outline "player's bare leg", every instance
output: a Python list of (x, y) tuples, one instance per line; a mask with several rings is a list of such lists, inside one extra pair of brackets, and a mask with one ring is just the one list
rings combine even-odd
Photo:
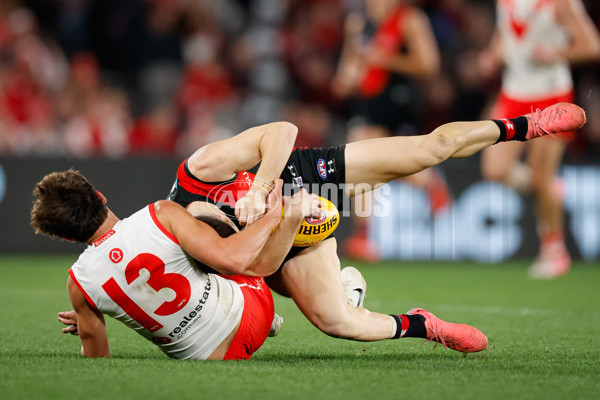
[[(374, 139), (347, 144), (345, 153), (346, 161), (346, 183), (353, 184), (365, 183), (372, 186), (418, 172), (422, 170), (438, 164), (449, 158), (460, 158), (469, 156), (494, 144), (500, 139), (509, 139), (528, 140), (550, 134), (578, 129), (586, 122), (585, 113), (577, 106), (567, 103), (559, 103), (545, 109), (514, 119), (502, 121), (496, 120), (469, 122), (454, 122), (443, 125), (427, 135), (412, 137), (398, 137)], [(354, 196), (354, 191), (351, 187), (347, 193)]]
[[(563, 140), (551, 138), (546, 138), (528, 143), (507, 143), (485, 149), (482, 154), (482, 171), (485, 179), (501, 182), (523, 194), (534, 196), (538, 226), (538, 232), (541, 242), (540, 255), (530, 270), (533, 277), (540, 278), (551, 278), (568, 272), (570, 265), (570, 258), (564, 243), (564, 212), (560, 194), (556, 190), (556, 174), (564, 151), (565, 145)], [(521, 163), (518, 158), (527, 147), (527, 164)]]
[[(394, 137), (374, 139), (347, 144), (345, 152), (346, 166), (346, 183), (356, 185), (360, 183), (365, 183), (371, 186), (413, 174), (440, 163), (449, 158), (466, 157), (494, 144), (500, 135), (500, 130), (493, 121), (479, 121), (477, 122), (455, 122), (443, 125), (427, 135), (404, 137)], [(352, 187), (348, 194), (355, 195)]]
[(282, 282), (303, 314), (321, 331), (333, 337), (363, 341), (372, 341), (403, 337), (420, 337), (440, 343), (455, 350), (468, 352), (481, 351), (487, 347), (487, 338), (478, 330), (468, 325), (449, 323), (440, 320), (423, 309), (414, 309), (406, 314), (396, 315), (388, 315), (372, 312), (364, 308), (350, 305), (345, 295), (340, 272), (340, 264), (336, 254), (337, 246), (335, 239), (328, 239), (305, 250), (285, 264), (281, 270)]
[(327, 239), (303, 251), (286, 263), (281, 270), (281, 276), (283, 284), (301, 311), (318, 329), (331, 336), (362, 341), (371, 341), (389, 339), (395, 334), (396, 325), (392, 316), (371, 312), (363, 308), (353, 307), (349, 304), (344, 292), (340, 270), (340, 264), (337, 254), (337, 245), (335, 239)]
[(563, 209), (561, 199), (555, 188), (555, 177), (561, 162), (565, 147), (564, 141), (559, 139), (549, 139), (532, 142), (528, 151), (527, 161), (531, 171), (531, 188), (536, 201), (539, 223), (539, 232), (542, 236), (546, 234), (558, 231), (562, 232), (564, 227), (563, 218)]
[[(371, 214), (372, 202), (371, 193), (367, 192), (359, 195), (360, 199), (355, 197), (353, 204), (354, 212), (352, 216), (353, 234), (342, 245), (343, 254), (347, 257), (374, 263), (380, 259), (378, 246), (368, 236), (368, 221)], [(428, 194), (432, 212), (436, 213), (449, 207), (451, 203), (451, 196), (446, 183), (441, 174), (434, 169), (425, 169), (425, 170), (403, 177), (403, 181), (408, 183), (417, 188), (425, 190)], [(386, 128), (382, 126), (363, 125), (351, 129), (348, 135), (348, 143), (358, 142), (362, 143), (366, 140), (388, 138), (392, 138), (392, 133)]]
[[(366, 282), (360, 272), (356, 268), (349, 266), (342, 269), (340, 274), (345, 297), (348, 304), (354, 307), (362, 307), (366, 296)], [(290, 298), (291, 296), (284, 284), (282, 278), (282, 267), (276, 273), (263, 278), (271, 290), (282, 296)]]
[[(515, 176), (517, 171), (521, 168), (522, 164), (520, 158), (527, 147), (528, 143), (518, 142), (509, 142), (501, 145), (492, 146), (483, 150), (481, 157), (481, 168), (484, 179), (503, 183), (523, 194), (529, 194), (531, 187), (531, 174)], [(529, 166), (524, 167), (529, 171)]]
[(565, 146), (564, 140), (556, 139), (551, 139), (531, 142), (527, 160), (531, 170), (531, 185), (536, 205), (538, 232), (541, 244), (539, 257), (531, 267), (530, 273), (533, 278), (553, 278), (567, 273), (570, 267), (570, 258), (564, 242), (564, 211), (561, 196), (557, 191), (555, 185), (555, 176), (561, 161)]

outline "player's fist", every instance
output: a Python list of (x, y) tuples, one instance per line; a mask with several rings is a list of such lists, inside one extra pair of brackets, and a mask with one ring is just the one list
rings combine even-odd
[(264, 215), (267, 205), (267, 198), (269, 191), (261, 186), (257, 185), (253, 185), (247, 193), (236, 202), (235, 207), (235, 214), (241, 225), (250, 225)]
[(284, 200), (284, 217), (288, 217), (288, 216), (297, 220), (301, 220), (307, 217), (318, 217), (320, 214), (320, 208), (322, 204), (319, 197), (315, 194), (310, 194), (303, 188), (291, 197), (286, 197)]

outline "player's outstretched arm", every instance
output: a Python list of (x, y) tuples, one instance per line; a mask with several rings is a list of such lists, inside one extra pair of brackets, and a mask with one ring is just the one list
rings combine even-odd
[(248, 269), (251, 264), (263, 248), (272, 231), (280, 221), (281, 197), (282, 180), (277, 180), (276, 186), (267, 200), (267, 205), (274, 211), (267, 214), (257, 222), (242, 231), (225, 238), (219, 236), (216, 231), (203, 222), (196, 219), (185, 209), (176, 203), (164, 200), (154, 203), (157, 217), (161, 223), (177, 240), (182, 249), (195, 259), (224, 274), (240, 274), (257, 275)]
[(292, 151), (298, 130), (296, 126), (288, 122), (274, 122), (272, 123), (251, 128), (231, 138), (206, 145), (195, 152), (187, 161), (188, 168), (195, 177), (206, 182), (216, 182), (230, 179), (238, 172), (247, 170), (261, 163), (249, 192), (236, 203), (236, 215), (242, 225), (253, 223), (265, 213), (265, 198), (274, 186), (274, 182), (280, 175)]
[(73, 280), (69, 276), (67, 285), (69, 297), (76, 314), (77, 329), (82, 345), (81, 354), (85, 357), (95, 358), (100, 357), (110, 357), (110, 349), (103, 314), (91, 306)]

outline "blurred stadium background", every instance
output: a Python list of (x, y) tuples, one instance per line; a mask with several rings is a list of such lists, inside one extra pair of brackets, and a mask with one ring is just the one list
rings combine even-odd
[[(347, 12), (361, 7), (362, 0), (1, 0), (0, 5), (0, 222), (0, 253), (75, 252), (82, 248), (34, 236), (28, 224), (32, 185), (49, 171), (74, 167), (86, 174), (110, 199), (112, 208), (122, 217), (167, 194), (179, 162), (203, 144), (238, 133), (249, 126), (284, 119), (299, 126), (298, 146), (338, 145), (344, 142), (353, 118), (349, 104), (335, 97), (330, 87), (343, 41), (342, 21)], [(371, 233), (380, 244), (384, 258), (494, 261), (535, 257), (538, 246), (530, 201), (501, 185), (481, 182), (478, 157), (444, 163), (443, 170), (454, 196), (451, 211), (432, 217), (425, 194), (404, 184), (392, 185), (391, 218), (373, 219)], [(476, 66), (477, 55), (487, 45), (494, 26), (493, 0), (418, 0), (430, 19), (442, 56), (442, 73), (422, 85), (425, 120), (418, 130), (424, 133), (449, 120), (478, 120), (499, 89), (499, 79), (483, 79)], [(568, 148), (561, 173), (565, 181), (567, 218), (567, 242), (574, 258), (597, 261), (600, 254), (600, 62), (574, 67), (577, 101), (588, 112), (589, 122)], [(596, 26), (600, 26), (600, 1), (583, 1)], [(342, 238), (349, 231), (348, 223), (340, 228)]]

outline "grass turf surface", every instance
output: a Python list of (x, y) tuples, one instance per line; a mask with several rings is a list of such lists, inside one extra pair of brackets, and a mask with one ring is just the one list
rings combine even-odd
[(0, 256), (0, 399), (118, 398), (162, 398), (287, 399), (507, 399), (600, 399), (600, 265), (576, 264), (569, 275), (553, 281), (534, 281), (527, 278), (526, 263), (494, 265), (439, 263), (385, 263), (375, 266), (358, 266), (368, 282), (366, 308), (387, 313), (402, 313), (415, 306), (425, 307), (443, 319), (473, 324), (487, 334), (490, 343), (487, 351), (466, 355), (439, 347), (432, 351), (417, 339), (361, 343), (329, 338), (314, 328), (299, 312), (291, 300), (275, 296), (277, 312), (285, 318), (280, 335), (268, 340), (249, 362), (202, 362), (170, 360), (143, 338), (114, 320), (106, 320), (113, 355), (112, 359), (90, 360), (79, 357), (79, 338), (60, 334), (61, 324), (56, 321), (56, 311), (69, 309), (66, 286), (67, 271), (75, 256)]

